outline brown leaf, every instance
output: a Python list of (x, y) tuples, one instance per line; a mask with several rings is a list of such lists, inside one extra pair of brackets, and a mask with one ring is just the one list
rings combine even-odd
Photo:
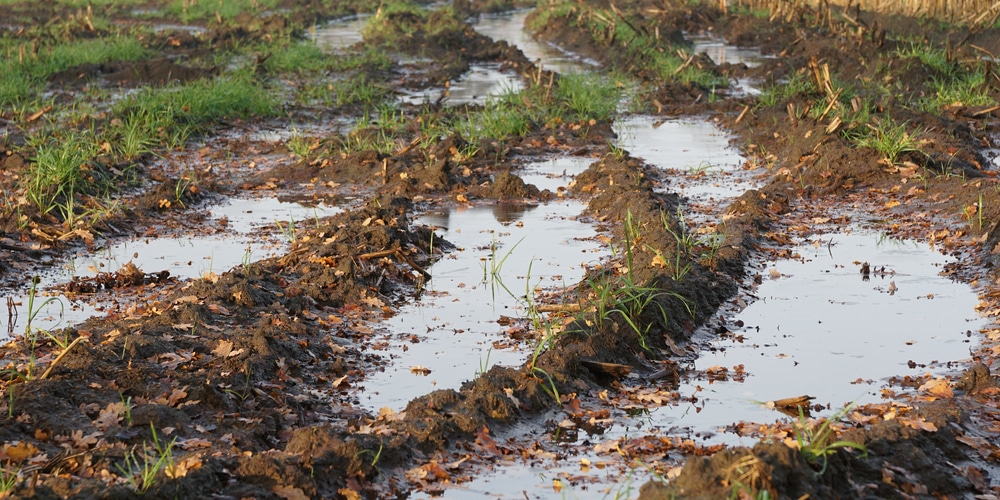
[(38, 448), (29, 443), (15, 441), (4, 445), (0, 449), (0, 459), (12, 463), (19, 464), (23, 463), (40, 452)]
[(109, 403), (108, 406), (101, 410), (99, 416), (92, 424), (103, 431), (107, 431), (111, 427), (118, 427), (126, 408), (125, 404), (120, 402)]
[(945, 399), (954, 397), (954, 393), (947, 379), (942, 377), (930, 380), (919, 387), (918, 390), (921, 391), (926, 392), (934, 396)]
[(71, 434), (71, 441), (72, 439), (74, 449), (80, 449), (84, 450), (89, 449), (89, 447), (98, 443), (98, 438), (103, 435), (103, 432), (97, 431), (85, 436), (82, 430), (74, 430)]
[(188, 472), (199, 469), (202, 465), (201, 456), (193, 455), (185, 458), (171, 467), (168, 467), (164, 470), (167, 476), (174, 479), (186, 476)]
[(185, 450), (197, 449), (198, 448), (209, 448), (212, 446), (211, 442), (205, 439), (199, 438), (189, 438), (191, 439), (179, 440), (176, 443), (177, 446)]
[(278, 496), (286, 500), (309, 500), (309, 498), (301, 489), (291, 486), (275, 486), (270, 490)]
[(439, 480), (448, 480), (450, 476), (437, 462), (432, 460), (431, 462), (409, 470), (405, 474), (408, 479), (414, 482), (423, 481), (425, 480), (431, 482)]
[(182, 388), (174, 388), (171, 393), (167, 400), (167, 405), (172, 407), (176, 406), (179, 401), (183, 399), (188, 395), (185, 390), (189, 386), (185, 386)]
[(210, 351), (215, 355), (219, 357), (224, 358), (229, 356), (233, 349), (233, 343), (228, 340), (220, 340), (216, 348)]
[(921, 430), (928, 432), (936, 432), (938, 429), (934, 424), (923, 419), (910, 419), (902, 417), (897, 417), (897, 419), (900, 423), (905, 425), (914, 429)]

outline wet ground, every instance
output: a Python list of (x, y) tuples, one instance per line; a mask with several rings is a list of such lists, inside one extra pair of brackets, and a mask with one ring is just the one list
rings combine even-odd
[(861, 12), (764, 5), (730, 10), (684, 4), (348, 4), (285, 0), (213, 8), (152, 2), (96, 8), (3, 3), (0, 99), (2, 213), (0, 271), (8, 315), (2, 318), (0, 497), (501, 498), (989, 498), (996, 493), (996, 317), (1000, 316), (994, 272), (999, 201), (994, 161), (1000, 105), (993, 66), (981, 57), (1000, 50), (995, 28), (937, 25)]

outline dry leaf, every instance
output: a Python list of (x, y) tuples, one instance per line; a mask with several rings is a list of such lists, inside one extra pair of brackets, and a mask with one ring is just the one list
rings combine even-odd
[(0, 459), (11, 463), (20, 464), (26, 461), (40, 452), (38, 448), (29, 443), (15, 441), (8, 444), (4, 444), (0, 449)]
[(938, 429), (934, 424), (923, 419), (912, 419), (901, 417), (897, 417), (897, 421), (898, 421), (902, 424), (914, 429), (921, 430), (928, 432), (936, 432)]
[(216, 348), (211, 351), (215, 356), (223, 358), (228, 357), (232, 353), (233, 347), (233, 343), (228, 340), (220, 340)]
[(98, 430), (85, 436), (82, 430), (74, 430), (70, 436), (75, 450), (80, 449), (85, 450), (98, 443), (98, 438), (104, 434)]
[(192, 439), (178, 440), (176, 443), (177, 446), (185, 450), (188, 450), (200, 448), (209, 448), (213, 445), (211, 442), (205, 439), (199, 438), (190, 438)]
[(93, 423), (94, 426), (104, 431), (111, 427), (117, 427), (122, 419), (122, 415), (126, 410), (125, 404), (121, 402), (108, 403), (108, 406), (101, 410), (99, 416)]
[(185, 458), (171, 467), (168, 467), (164, 470), (167, 476), (174, 479), (186, 476), (188, 472), (199, 469), (202, 465), (202, 461), (200, 457), (196, 455), (192, 455)]
[(275, 486), (270, 490), (276, 495), (286, 500), (309, 500), (309, 497), (301, 489), (291, 486)]
[(926, 392), (934, 396), (941, 398), (950, 398), (954, 397), (954, 393), (950, 386), (948, 380), (942, 377), (930, 380), (919, 387), (918, 391)]

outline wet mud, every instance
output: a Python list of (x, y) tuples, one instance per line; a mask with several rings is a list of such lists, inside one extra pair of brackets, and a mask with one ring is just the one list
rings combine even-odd
[[(141, 8), (72, 9), (15, 3), (1, 8), (4, 50), (14, 57), (40, 57), (54, 41), (103, 39), (134, 27), (146, 52), (136, 57), (72, 64), (34, 80), (45, 105), (0, 106), (0, 183), (4, 191), (0, 268), (8, 311), (1, 363), (0, 485), (10, 498), (128, 497), (337, 498), (475, 497), (484, 481), (541, 469), (542, 486), (505, 485), (499, 495), (549, 498), (563, 495), (653, 498), (841, 498), (984, 497), (995, 494), (998, 298), (994, 283), (1000, 209), (994, 157), (1000, 98), (994, 67), (982, 55), (1000, 50), (1000, 33), (859, 12), (787, 6), (756, 10), (675, 4), (546, 4), (512, 14), (535, 41), (560, 50), (529, 52), (476, 30), (477, 17), (531, 7), (514, 2), (464, 2), (433, 6), (258, 2), (238, 14), (173, 10), (156, 2)], [(873, 301), (872, 317), (892, 309), (881, 298), (917, 304), (893, 314), (919, 315), (921, 301), (961, 304), (932, 310), (954, 322), (890, 321), (877, 328), (911, 330), (882, 340), (909, 355), (905, 363), (860, 339), (805, 324), (830, 312), (799, 297), (794, 336), (825, 335), (834, 347), (806, 340), (802, 353), (766, 322), (782, 311), (750, 323), (769, 280), (793, 284), (797, 271), (848, 275), (870, 295), (844, 297), (839, 286), (813, 282), (801, 286), (835, 289), (825, 302)], [(242, 80), (265, 82), (280, 111), (248, 107), (199, 119), (198, 103), (157, 109), (177, 122), (162, 122), (138, 154), (120, 152), (140, 105), (114, 107), (135, 92)], [(792, 265), (835, 255), (831, 239), (857, 232), (948, 256), (909, 272), (903, 255), (859, 249), (864, 256), (812, 272)], [(85, 137), (86, 130), (105, 130), (76, 181), (33, 186), (49, 145)], [(575, 69), (592, 67), (622, 93), (608, 114), (572, 108), (573, 96), (559, 93)], [(741, 398), (755, 407), (720, 424), (689, 423), (678, 415)], [(525, 239), (558, 226), (574, 244), (546, 243), (558, 271), (540, 271)], [(465, 326), (432, 303), (492, 289), (492, 303), (460, 305), (483, 314)], [(277, 47), (306, 41), (339, 64), (306, 73), (307, 58), (284, 62)], [(857, 388), (864, 400), (845, 400), (843, 389), (781, 385), (796, 369)], [(492, 111), (528, 110), (526, 121), (502, 133), (486, 133)], [(482, 67), (520, 86), (461, 92)], [(969, 71), (978, 76), (964, 96), (943, 96), (937, 82)], [(751, 358), (772, 354), (784, 367), (773, 383), (742, 385), (749, 376), (771, 381)], [(322, 32), (361, 12), (359, 38)], [(464, 211), (489, 213), (491, 230), (458, 225)], [(948, 279), (953, 287), (911, 293), (923, 280)], [(163, 253), (135, 242), (161, 239), (183, 245)], [(836, 360), (838, 355), (879, 366), (870, 372)], [(454, 371), (437, 367), (449, 356), (468, 358)], [(678, 57), (679, 67), (663, 74), (663, 54)], [(226, 240), (215, 267), (210, 238)], [(738, 366), (725, 354), (755, 348)], [(915, 43), (940, 56), (916, 55)]]

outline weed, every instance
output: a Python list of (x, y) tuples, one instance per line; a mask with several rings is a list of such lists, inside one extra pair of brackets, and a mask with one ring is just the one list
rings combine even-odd
[(371, 454), (373, 457), (372, 462), (369, 464), (373, 467), (375, 467), (380, 459), (382, 452), (383, 452), (384, 444), (380, 442), (380, 448), (376, 451), (378, 452), (366, 449), (358, 451), (355, 455), (355, 457), (359, 457), (365, 454)]
[(285, 143), (286, 147), (299, 158), (306, 158), (313, 150), (318, 143), (315, 139), (301, 135), (297, 129), (293, 127), (292, 135)]
[(34, 150), (33, 162), (22, 182), (27, 200), (37, 207), (42, 214), (48, 214), (56, 210), (71, 227), (76, 215), (75, 207), (77, 195), (92, 186), (94, 176), (88, 174), (100, 150), (99, 142), (88, 132), (76, 132), (72, 131), (60, 136), (31, 135), (28, 140), (29, 147)]
[(829, 442), (833, 434), (831, 423), (840, 419), (854, 407), (853, 403), (846, 406), (824, 421), (817, 428), (809, 423), (804, 415), (803, 408), (799, 407), (799, 414), (794, 431), (794, 435), (801, 451), (807, 460), (814, 463), (822, 459), (822, 466), (817, 475), (823, 475), (828, 465), (828, 456), (843, 448), (852, 448), (861, 451), (863, 455), (867, 457), (867, 449), (863, 444), (844, 440)]
[[(906, 131), (906, 123), (894, 124), (889, 118), (880, 120), (876, 125), (867, 124), (866, 129), (859, 132), (853, 132), (849, 133), (849, 139), (853, 141), (856, 147), (865, 147), (873, 149), (880, 153), (885, 160), (891, 164), (895, 164), (900, 154), (911, 151), (918, 151), (916, 139)], [(913, 135), (919, 135), (918, 131)]]
[(619, 146), (612, 141), (608, 140), (607, 144), (609, 151), (615, 160), (619, 161), (623, 161), (628, 157), (628, 152), (623, 148)]
[(127, 426), (131, 427), (132, 422), (131, 411), (133, 407), (130, 395), (127, 399), (119, 390), (119, 394), (123, 408), (122, 416)]
[(275, 223), (282, 234), (288, 242), (294, 244), (297, 240), (297, 236), (295, 226), (295, 222), (294, 217), (290, 217), (290, 219), (287, 225), (282, 225), (280, 221), (276, 220), (275, 219)]
[(0, 494), (4, 494), (12, 491), (19, 482), (19, 477), (20, 467), (9, 472), (0, 467)]
[(168, 443), (163, 442), (158, 438), (155, 428), (151, 423), (151, 427), (153, 441), (152, 446), (143, 442), (141, 454), (134, 447), (125, 454), (125, 465), (116, 465), (119, 471), (137, 492), (144, 493), (154, 484), (157, 474), (165, 469), (169, 471), (174, 469), (172, 450), (176, 437)]
[(479, 367), (478, 371), (476, 373), (477, 377), (481, 375), (485, 374), (488, 369), (489, 365), (490, 358), (492, 351), (492, 347), (488, 349), (485, 361), (480, 358)]
[(490, 283), (493, 294), (495, 300), (497, 287), (501, 288), (512, 297), (517, 298), (504, 283), (500, 274), (504, 264), (517, 247), (524, 239), (523, 237), (509, 249), (502, 256), (498, 257), (497, 250), (497, 241), (494, 239), (490, 246), (491, 251), (489, 257), (481, 261), (481, 265), (483, 269), (483, 284)]
[(611, 118), (616, 111), (621, 95), (619, 88), (608, 78), (588, 73), (570, 73), (561, 77), (553, 92), (554, 97), (561, 100), (561, 105), (569, 110), (571, 114), (571, 119), (584, 121), (591, 120), (606, 120)]
[(797, 95), (804, 94), (811, 94), (817, 91), (816, 86), (805, 71), (794, 73), (786, 82), (778, 82), (765, 86), (758, 97), (756, 109), (770, 108), (776, 106), (785, 102)]

